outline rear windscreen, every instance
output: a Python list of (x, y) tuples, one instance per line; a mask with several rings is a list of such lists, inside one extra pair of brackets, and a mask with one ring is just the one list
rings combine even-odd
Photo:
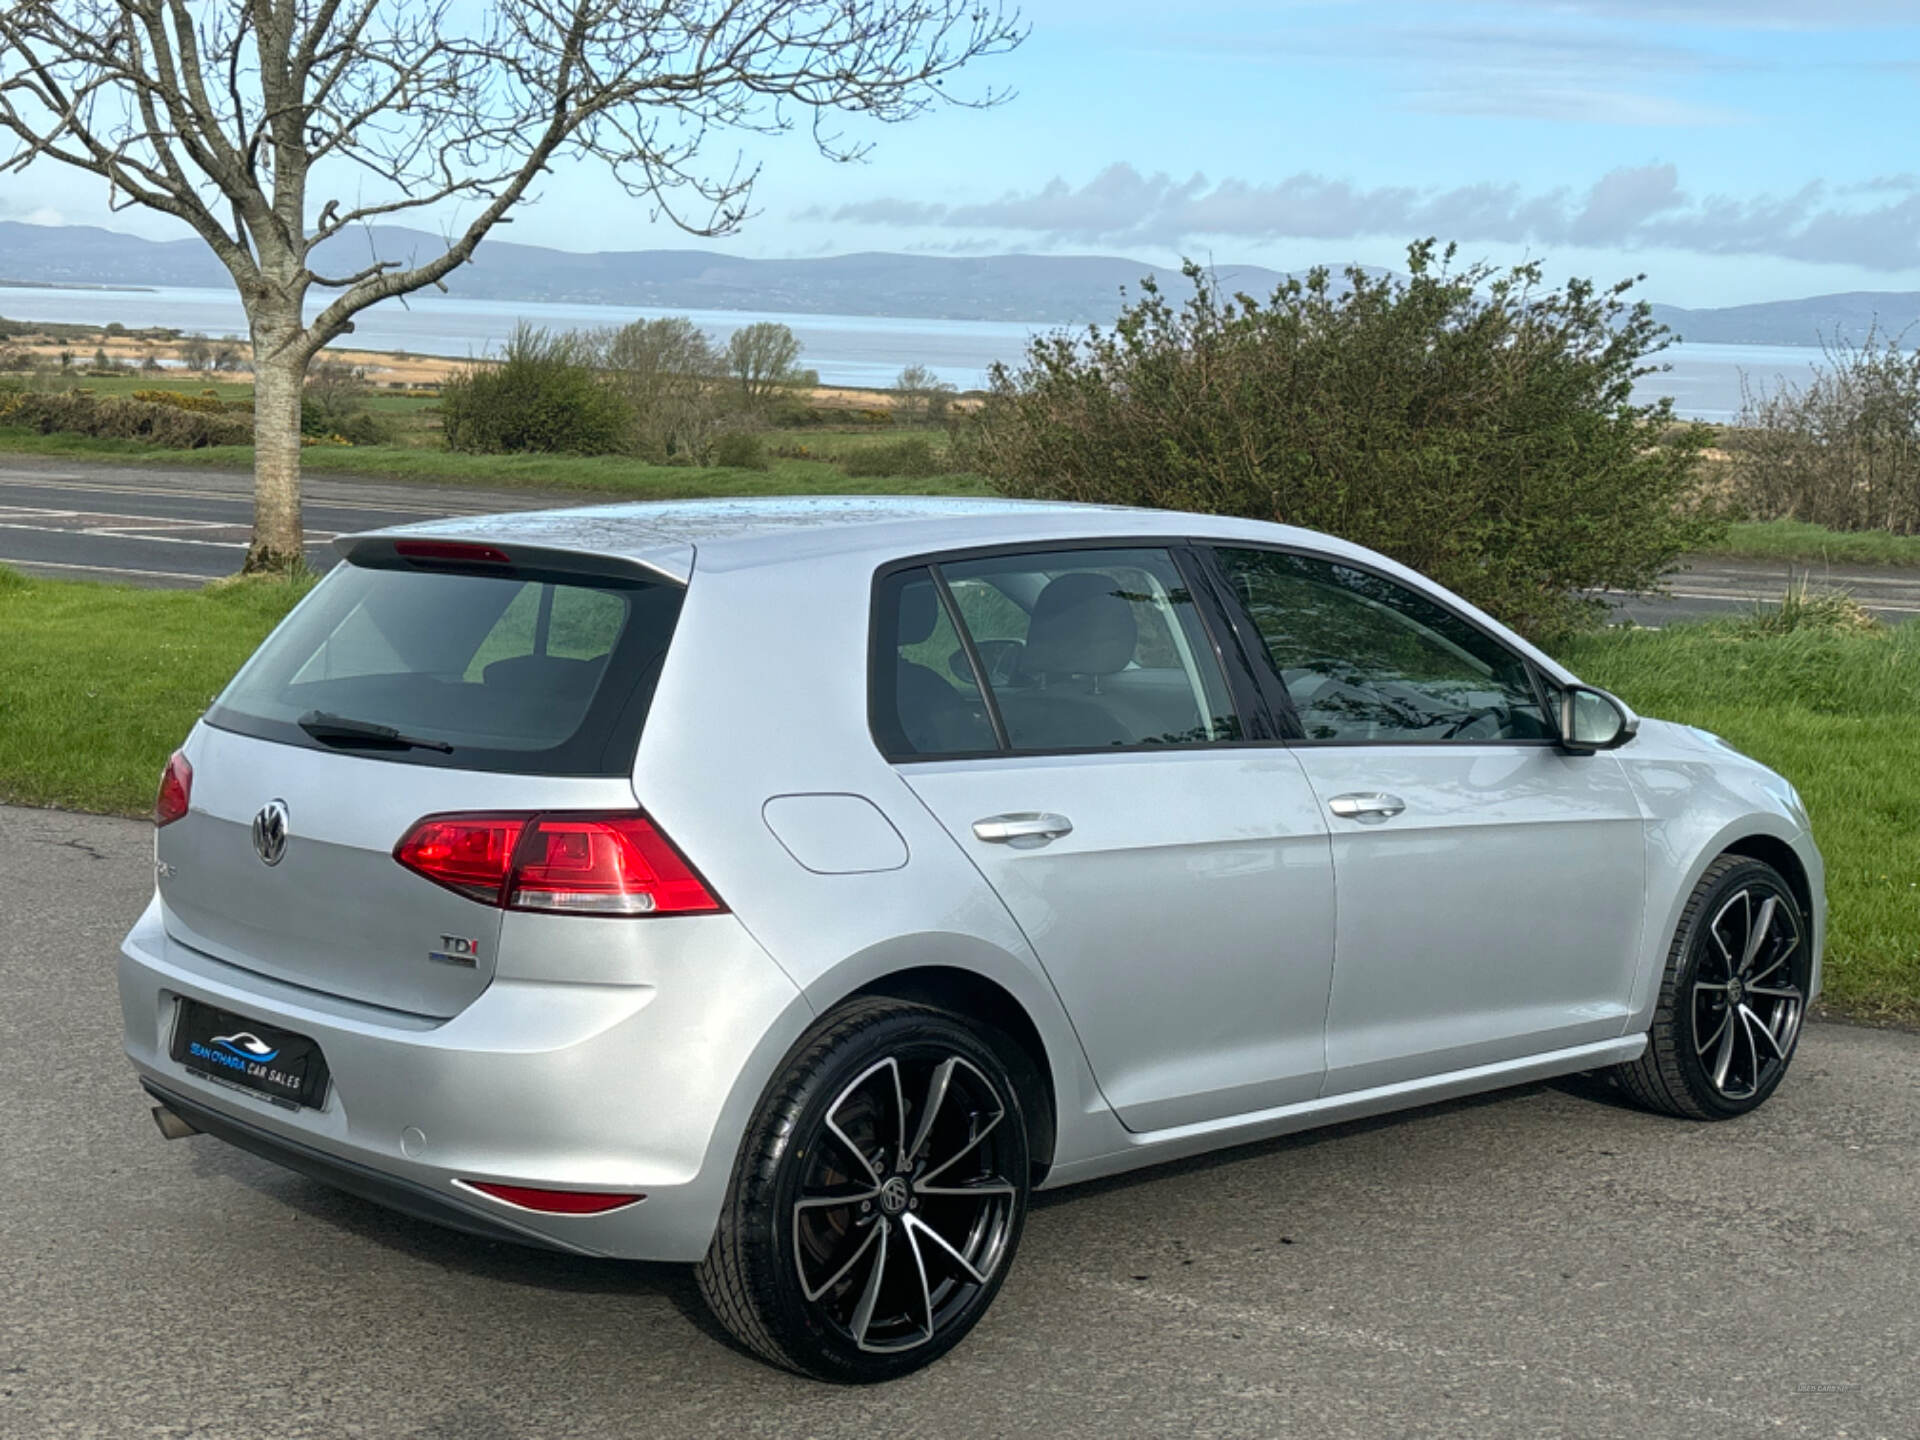
[[(262, 738), (413, 763), (534, 773), (617, 774), (630, 770), (647, 703), (685, 594), (676, 584), (572, 575), (488, 574), (339, 565), (265, 643), (208, 711), (209, 724)], [(370, 726), (388, 727), (419, 746), (364, 741), (345, 732)]]

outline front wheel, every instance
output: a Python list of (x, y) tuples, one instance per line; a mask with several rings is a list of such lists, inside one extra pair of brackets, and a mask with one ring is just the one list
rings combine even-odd
[(1647, 1108), (1686, 1118), (1713, 1120), (1735, 1118), (1760, 1106), (1780, 1083), (1792, 1059), (1807, 1005), (1812, 960), (1810, 927), (1790, 887), (1774, 868), (1751, 858), (1726, 854), (1709, 865), (1690, 898), (1674, 937), (1646, 1052), (1615, 1071), (1626, 1091)]
[(986, 1311), (1013, 1258), (1026, 1215), (1029, 1181), (1028, 1129), (1018, 1094), (994, 1040), (956, 1015), (898, 1001), (864, 999), (833, 1013), (799, 1048), (764, 1096), (746, 1135), (714, 1240), (697, 1273), (702, 1295), (733, 1336), (771, 1362), (821, 1379), (860, 1383), (896, 1378), (930, 1363), (958, 1343)]

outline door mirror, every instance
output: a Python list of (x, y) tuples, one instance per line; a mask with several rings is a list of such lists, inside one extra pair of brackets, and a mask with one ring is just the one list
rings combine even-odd
[(1560, 690), (1559, 717), (1562, 748), (1575, 753), (1588, 753), (1617, 747), (1632, 739), (1637, 732), (1639, 719), (1618, 697), (1597, 688), (1576, 684)]

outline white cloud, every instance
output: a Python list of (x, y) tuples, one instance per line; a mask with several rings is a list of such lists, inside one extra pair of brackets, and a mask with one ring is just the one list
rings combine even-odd
[(977, 236), (1038, 237), (1050, 243), (1179, 246), (1214, 237), (1250, 240), (1438, 237), (1472, 243), (1536, 244), (1629, 249), (1659, 247), (1712, 255), (1766, 256), (1889, 272), (1920, 268), (1920, 180), (1899, 176), (1883, 178), (1863, 203), (1835, 204), (1834, 193), (1816, 182), (1785, 196), (1694, 196), (1683, 189), (1678, 169), (1670, 163), (1618, 168), (1584, 189), (1527, 193), (1515, 185), (1490, 183), (1441, 189), (1402, 186), (1366, 187), (1306, 172), (1272, 182), (1149, 175), (1118, 162), (1078, 187), (1059, 177), (1030, 192), (1011, 192), (986, 203), (945, 204), (886, 197), (801, 212), (798, 219), (895, 228), (941, 229)]

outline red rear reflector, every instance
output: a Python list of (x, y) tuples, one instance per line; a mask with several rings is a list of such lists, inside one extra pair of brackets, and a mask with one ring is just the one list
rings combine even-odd
[(423, 876), (480, 902), (517, 910), (624, 916), (721, 912), (725, 908), (652, 821), (638, 814), (455, 815), (428, 816), (417, 823), (395, 849), (395, 859)]
[(192, 781), (192, 767), (182, 752), (176, 751), (170, 757), (163, 771), (156, 799), (153, 816), (156, 827), (161, 827), (183, 818), (189, 811)]
[(553, 1190), (476, 1181), (464, 1181), (460, 1183), (491, 1198), (524, 1209), (558, 1215), (590, 1215), (606, 1213), (645, 1200), (645, 1194)]
[(433, 562), (467, 564), (508, 565), (512, 563), (508, 555), (496, 547), (468, 542), (420, 540), (397, 540), (394, 551), (403, 558)]

